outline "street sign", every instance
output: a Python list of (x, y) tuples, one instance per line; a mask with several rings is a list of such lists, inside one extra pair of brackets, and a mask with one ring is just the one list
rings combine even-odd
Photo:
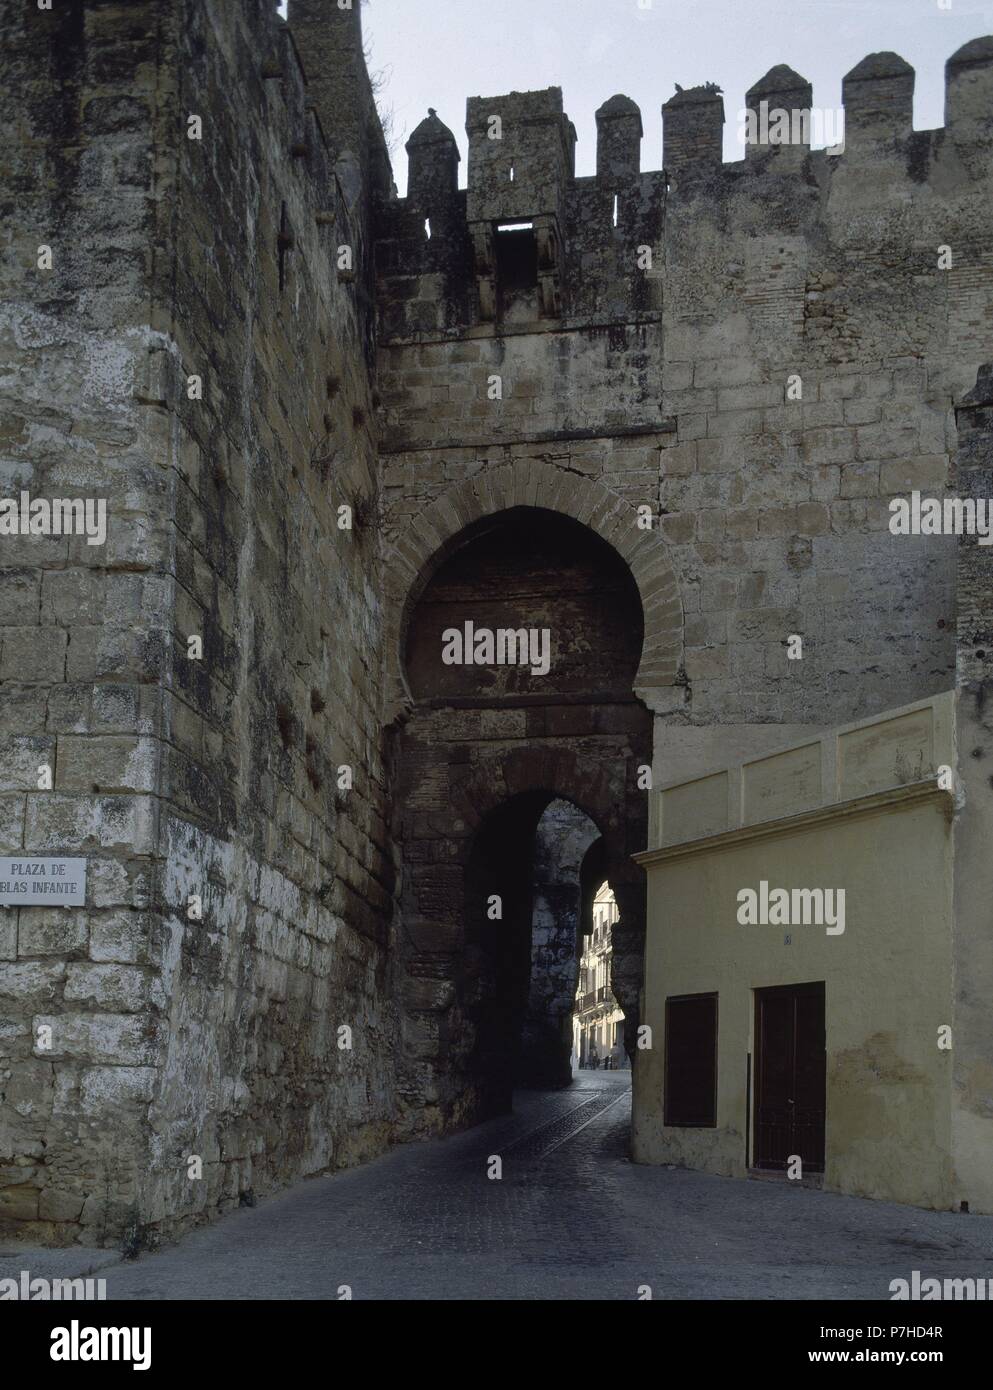
[(13, 856), (0, 858), (0, 906), (83, 906), (85, 901), (86, 858), (42, 858)]

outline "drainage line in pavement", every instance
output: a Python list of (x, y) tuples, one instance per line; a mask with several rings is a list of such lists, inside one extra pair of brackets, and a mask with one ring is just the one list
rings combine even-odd
[(622, 1100), (630, 1096), (631, 1092), (629, 1090), (624, 1092), (585, 1121), (574, 1130), (563, 1138), (554, 1142), (551, 1146), (543, 1151), (538, 1157), (542, 1158), (546, 1157), (557, 1148), (568, 1142), (589, 1125), (599, 1118)]
[[(577, 1106), (565, 1111), (549, 1120), (544, 1121), (514, 1140), (503, 1148), (503, 1154), (508, 1154), (525, 1144), (543, 1131), (557, 1126), (579, 1111), (585, 1109), (592, 1104), (597, 1103), (593, 1100), (587, 1100), (582, 1102)], [(602, 1113), (602, 1109), (595, 1113)]]

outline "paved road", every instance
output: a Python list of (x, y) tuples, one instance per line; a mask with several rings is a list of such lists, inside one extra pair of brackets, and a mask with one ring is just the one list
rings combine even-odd
[[(730, 1180), (687, 1171), (634, 1165), (627, 1160), (630, 1082), (624, 1073), (583, 1073), (569, 1091), (519, 1095), (516, 1113), (451, 1138), (403, 1147), (358, 1169), (307, 1181), (253, 1209), (240, 1210), (186, 1237), (177, 1247), (102, 1270), (109, 1299), (328, 1299), (348, 1284), (355, 1299), (637, 1299), (639, 1286), (650, 1285), (654, 1299), (760, 1299), (889, 1298), (888, 1282), (918, 1269), (925, 1275), (993, 1278), (993, 1218), (930, 1212), (770, 1183)], [(490, 1155), (503, 1158), (503, 1178), (486, 1177)]]

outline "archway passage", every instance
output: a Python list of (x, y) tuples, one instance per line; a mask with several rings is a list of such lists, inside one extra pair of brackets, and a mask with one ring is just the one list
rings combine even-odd
[[(598, 923), (593, 905), (597, 890), (605, 890), (613, 903), (608, 883), (602, 882), (603, 839), (591, 818), (567, 800), (536, 792), (518, 795), (486, 816), (473, 842), (467, 873), (466, 970), (471, 992), (480, 999), (474, 1052), (468, 1069), (483, 1081), (488, 1109), (508, 1110), (513, 1088), (560, 1088), (571, 1084), (578, 1064), (573, 1035), (583, 949), (591, 949)], [(597, 1005), (597, 1023), (608, 1016), (606, 1007)], [(599, 988), (600, 1000), (606, 1000), (606, 987)], [(596, 948), (603, 953), (600, 938), (596, 933)]]
[[(596, 841), (601, 869), (617, 896), (621, 916), (615, 941), (615, 989), (629, 1019), (636, 1020), (644, 933), (643, 875), (629, 857), (645, 845), (647, 798), (638, 776), (651, 759), (651, 716), (631, 690), (641, 658), (644, 625), (638, 588), (619, 554), (586, 526), (542, 508), (514, 508), (468, 527), (434, 562), (406, 616), (404, 652), (414, 707), (398, 739), (397, 798), (403, 877), (398, 950), (405, 1024), (404, 1074), (414, 1133), (470, 1121), (507, 1106), (512, 1084), (566, 1084), (578, 948), (578, 918), (588, 886), (580, 871), (583, 853)], [(552, 803), (559, 809), (541, 826)]]
[(413, 517), (399, 513), (388, 519), (386, 632), (387, 687), (384, 708), (388, 725), (406, 716), (413, 704), (402, 659), (405, 628), (410, 612), (440, 563), (463, 543), (470, 527), (504, 517), (512, 510), (534, 509), (539, 496), (556, 515), (570, 518), (615, 548), (635, 580), (647, 622), (640, 663), (634, 687), (645, 699), (678, 681), (682, 650), (682, 608), (676, 574), (657, 530), (640, 527), (637, 507), (602, 482), (553, 461), (533, 458), (491, 466), (445, 489)]
[[(437, 569), (408, 619), (404, 659), (411, 693), (417, 701), (461, 702), (529, 694), (547, 702), (550, 693), (629, 700), (640, 657), (644, 630), (638, 589), (626, 565), (606, 541), (570, 518), (539, 508), (516, 508), (468, 528), (456, 549)], [(486, 656), (479, 635), (500, 632), (548, 632), (547, 670), (542, 670), (544, 651), (540, 639), (537, 645), (538, 663), (500, 660), (500, 656), (518, 655), (494, 643), (494, 661), (469, 660), (469, 656)], [(444, 633), (462, 634), (462, 660), (448, 660), (456, 643)], [(466, 650), (466, 624), (472, 629)]]

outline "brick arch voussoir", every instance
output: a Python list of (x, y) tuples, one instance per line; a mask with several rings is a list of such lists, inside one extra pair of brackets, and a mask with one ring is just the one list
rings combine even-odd
[(388, 542), (384, 553), (387, 564), (386, 663), (384, 722), (390, 724), (411, 710), (413, 702), (403, 669), (402, 645), (405, 617), (457, 536), (475, 522), (518, 506), (546, 507), (590, 527), (608, 541), (629, 567), (640, 594), (646, 618), (642, 657), (633, 688), (644, 700), (652, 687), (675, 683), (682, 652), (682, 609), (677, 578), (665, 545), (657, 531), (638, 528), (636, 506), (598, 480), (582, 477), (553, 463), (531, 458), (498, 465), (447, 489), (410, 522), (402, 542)]
[(477, 830), (490, 810), (506, 801), (510, 795), (503, 778), (503, 769), (495, 759), (487, 759), (483, 764), (474, 764), (464, 771), (460, 770), (451, 777), (450, 788), (450, 801), (453, 810), (472, 834)]
[(628, 813), (623, 804), (618, 804), (614, 779), (598, 758), (565, 749), (552, 749), (545, 747), (520, 747), (496, 752), (472, 764), (470, 769), (453, 780), (450, 790), (452, 811), (474, 832), (491, 813), (516, 796), (531, 792), (547, 792), (551, 796), (569, 800), (590, 818), (604, 837), (616, 842), (623, 839), (623, 829)]

